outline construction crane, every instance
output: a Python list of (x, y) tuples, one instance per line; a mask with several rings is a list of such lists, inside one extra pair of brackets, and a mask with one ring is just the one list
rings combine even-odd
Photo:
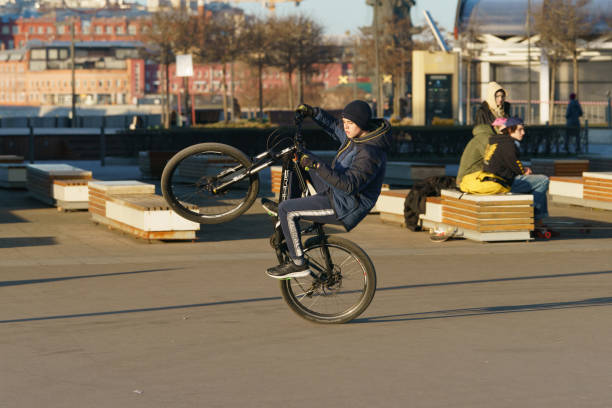
[(293, 2), (298, 7), (302, 0), (221, 0), (222, 2), (226, 3), (230, 3), (253, 2), (259, 2), (262, 6), (267, 8), (270, 12), (274, 12), (276, 7), (276, 3), (282, 3)]

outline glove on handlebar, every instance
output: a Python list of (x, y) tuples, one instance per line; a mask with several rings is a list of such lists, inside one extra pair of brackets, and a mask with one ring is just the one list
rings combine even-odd
[(305, 104), (301, 104), (296, 108), (295, 112), (305, 117), (313, 117), (315, 114), (314, 108), (309, 105)]
[(299, 165), (302, 167), (307, 171), (311, 170), (312, 169), (316, 169), (319, 167), (319, 163), (316, 161), (311, 157), (306, 154), (303, 154), (300, 159)]

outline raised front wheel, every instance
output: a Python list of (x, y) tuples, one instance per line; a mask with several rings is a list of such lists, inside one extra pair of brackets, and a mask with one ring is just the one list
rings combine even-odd
[(259, 180), (257, 174), (245, 175), (252, 162), (238, 149), (227, 145), (218, 143), (203, 143), (188, 147), (180, 151), (168, 161), (162, 174), (161, 185), (163, 196), (176, 213), (189, 220), (204, 224), (212, 224), (221, 223), (233, 220), (249, 209), (257, 196), (259, 187)]

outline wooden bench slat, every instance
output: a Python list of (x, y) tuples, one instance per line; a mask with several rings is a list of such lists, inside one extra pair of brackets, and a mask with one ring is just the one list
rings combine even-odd
[(532, 208), (524, 211), (500, 212), (496, 212), (482, 213), (466, 211), (462, 209), (452, 208), (446, 206), (442, 206), (442, 213), (459, 214), (464, 216), (468, 216), (477, 219), (488, 219), (495, 218), (497, 219), (512, 218), (530, 217), (533, 213)]

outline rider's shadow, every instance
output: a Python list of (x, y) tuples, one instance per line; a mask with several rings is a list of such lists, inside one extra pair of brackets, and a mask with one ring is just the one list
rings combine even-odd
[[(259, 213), (250, 211), (240, 216), (235, 220), (220, 224), (202, 224), (199, 231), (195, 234), (197, 242), (212, 242), (251, 239), (269, 238), (273, 232), (276, 219), (264, 213)], [(330, 234), (336, 234), (346, 232), (340, 226), (330, 225), (325, 225), (325, 231)]]

